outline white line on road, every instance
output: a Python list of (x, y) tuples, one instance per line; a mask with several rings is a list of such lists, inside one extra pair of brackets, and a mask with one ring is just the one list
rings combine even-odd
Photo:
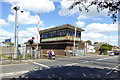
[(9, 76), (17, 75), (22, 74), (29, 72), (29, 70), (24, 71), (14, 72), (13, 72), (0, 74), (0, 76), (4, 77)]
[(115, 56), (114, 57), (110, 57), (98, 59), (95, 60), (103, 60), (110, 59), (118, 57), (119, 56)]
[[(119, 56), (113, 56), (115, 57), (110, 57), (97, 59), (95, 60), (98, 61), (103, 60), (110, 59), (118, 57)], [(93, 61), (84, 61), (86, 62), (82, 62), (84, 63), (95, 62)]]
[(105, 75), (108, 75), (114, 70), (118, 67), (119, 67), (120, 64), (115, 67), (110, 71)]
[(47, 68), (51, 68), (49, 66), (42, 64), (35, 62), (31, 60), (28, 60), (34, 64)]
[(78, 63), (73, 63), (69, 64), (64, 65), (66, 66), (69, 66), (78, 65)]

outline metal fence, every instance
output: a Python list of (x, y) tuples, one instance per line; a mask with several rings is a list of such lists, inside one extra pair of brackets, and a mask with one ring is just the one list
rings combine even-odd
[(0, 57), (2, 62), (7, 62), (12, 63), (13, 60), (19, 62), (17, 61), (21, 62), (21, 60), (35, 59), (40, 59), (41, 57), (41, 53), (42, 55), (41, 51), (33, 50), (31, 49), (29, 53), (27, 53), (25, 48), (24, 48), (21, 50), (20, 48), (17, 54), (15, 51), (16, 50), (14, 46), (0, 46)]

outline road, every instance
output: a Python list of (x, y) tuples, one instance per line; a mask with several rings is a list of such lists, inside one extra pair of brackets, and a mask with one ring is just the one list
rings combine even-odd
[[(48, 69), (57, 67), (70, 66), (78, 66), (83, 68), (83, 71), (87, 66), (88, 70), (87, 70), (88, 72), (91, 68), (92, 71), (93, 67), (95, 69), (100, 69), (104, 71), (103, 73), (106, 74), (108, 73), (108, 75), (112, 73), (114, 70), (118, 70), (118, 56), (112, 56), (96, 55), (86, 55), (88, 56), (74, 57), (60, 58), (56, 58), (56, 60), (41, 59), (33, 60), (29, 60), (25, 61), (28, 63), (21, 64), (17, 64), (3, 65), (2, 68), (2, 74), (1, 74), (3, 78), (13, 78), (13, 77), (17, 78), (25, 73), (27, 73), (31, 71), (31, 72), (35, 70), (35, 71), (39, 69), (40, 70), (45, 69), (43, 68)], [(58, 73), (56, 73), (57, 77), (58, 75), (63, 76)], [(41, 76), (41, 77), (45, 77), (45, 75), (47, 75), (48, 74), (44, 74), (44, 76)], [(77, 70), (78, 67), (73, 68)], [(73, 76), (76, 77), (74, 76), (78, 77), (77, 75), (79, 74), (77, 74), (76, 75)], [(106, 71), (102, 69), (107, 69)], [(71, 73), (72, 74), (75, 70)], [(70, 75), (67, 76), (70, 77)], [(34, 75), (33, 77), (35, 77)], [(40, 77), (40, 74), (39, 76)]]

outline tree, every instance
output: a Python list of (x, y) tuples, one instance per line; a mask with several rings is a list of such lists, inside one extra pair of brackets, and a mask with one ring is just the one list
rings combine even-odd
[(14, 43), (10, 43), (10, 45), (14, 45)]
[(89, 40), (87, 40), (86, 43), (88, 43), (90, 45), (93, 43)]
[(97, 44), (99, 42), (94, 42), (94, 44)]
[(24, 44), (29, 44), (29, 42), (25, 42)]
[(107, 50), (111, 51), (112, 49), (112, 45), (107, 44), (103, 44), (102, 46), (101, 44), (99, 51), (102, 53), (104, 53), (104, 55), (107, 55)]
[[(97, 5), (97, 11), (99, 12), (105, 9), (109, 9), (108, 14), (109, 17), (111, 15), (112, 20), (113, 18), (113, 23), (117, 22), (116, 21), (117, 16), (116, 15), (119, 11), (120, 13), (120, 1), (118, 0), (103, 0), (105, 1), (101, 0), (96, 0), (89, 2), (89, 0), (78, 0), (76, 1), (67, 9), (70, 10), (72, 9), (77, 5), (82, 5), (85, 10), (85, 11), (89, 12), (89, 9), (88, 8), (93, 5)], [(87, 6), (83, 4), (86, 3), (88, 2), (91, 4)], [(81, 13), (82, 10), (80, 6), (79, 6), (79, 10)]]

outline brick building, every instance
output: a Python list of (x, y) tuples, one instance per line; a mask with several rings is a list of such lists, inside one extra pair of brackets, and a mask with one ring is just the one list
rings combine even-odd
[[(64, 24), (66, 25), (61, 25), (56, 27), (50, 28), (43, 30), (39, 31), (40, 37), (40, 39), (39, 50), (42, 51), (43, 54), (47, 54), (48, 49), (49, 50), (53, 50), (55, 53), (55, 55), (59, 55), (68, 56), (70, 55), (70, 51), (74, 50), (73, 49), (74, 37), (75, 30), (75, 26), (73, 26), (69, 24)], [(76, 45), (75, 43), (77, 50), (78, 48), (81, 49), (81, 48), (84, 49), (84, 44), (81, 39), (81, 32), (84, 31), (83, 29), (76, 27), (76, 39), (75, 37)]]

